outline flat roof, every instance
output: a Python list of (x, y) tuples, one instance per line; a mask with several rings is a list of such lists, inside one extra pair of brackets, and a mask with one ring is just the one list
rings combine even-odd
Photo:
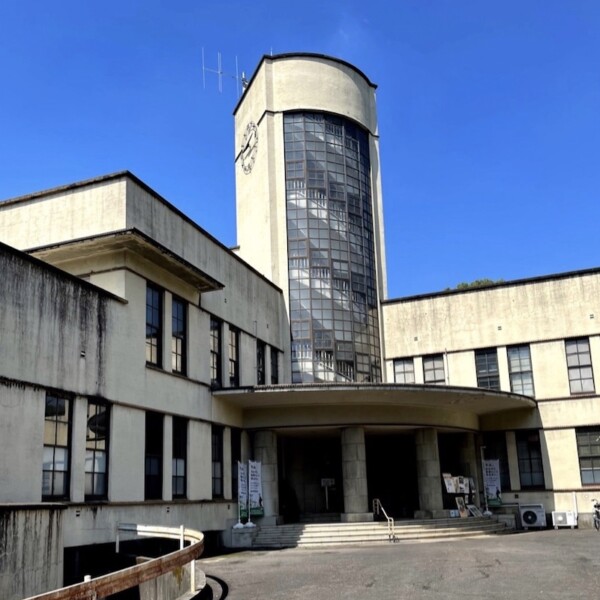
[(224, 284), (220, 282), (139, 230), (133, 228), (104, 233), (100, 234), (47, 245), (29, 249), (28, 252), (40, 256), (57, 258), (67, 260), (73, 256), (82, 257), (82, 246), (90, 251), (117, 249), (127, 249), (142, 255), (149, 255), (153, 263), (169, 271), (182, 280), (197, 288), (201, 293), (224, 289)]
[(474, 293), (502, 288), (528, 285), (538, 283), (600, 274), (600, 267), (594, 267), (585, 269), (564, 272), (527, 278), (522, 278), (513, 280), (501, 281), (483, 285), (466, 288), (456, 289), (456, 288), (414, 295), (387, 299), (379, 301), (382, 304), (388, 304), (408, 302), (453, 295)]
[(260, 61), (249, 79), (245, 88), (234, 108), (233, 113), (235, 115), (242, 102), (246, 90), (250, 88), (257, 74), (265, 61), (272, 61), (303, 58), (309, 58), (325, 60), (337, 63), (346, 67), (354, 71), (364, 79), (373, 89), (377, 89), (377, 85), (370, 81), (363, 71), (359, 69), (354, 65), (342, 59), (328, 55), (319, 53), (302, 52), (290, 53), (284, 53), (272, 55), (263, 55)]
[[(48, 189), (35, 192), (25, 195), (7, 199), (0, 201), (0, 208), (42, 198), (48, 196), (59, 194), (90, 186), (124, 179), (128, 179), (143, 189), (155, 199), (164, 205), (179, 217), (188, 223), (204, 236), (276, 290), (282, 292), (281, 288), (245, 261), (241, 257), (211, 234), (200, 226), (192, 219), (159, 194), (152, 188), (128, 170), (124, 170)], [(64, 244), (71, 243), (67, 240)]]

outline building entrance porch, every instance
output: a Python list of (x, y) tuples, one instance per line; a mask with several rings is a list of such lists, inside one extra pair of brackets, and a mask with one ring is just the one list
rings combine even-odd
[[(396, 519), (448, 517), (448, 511), (455, 508), (455, 499), (446, 494), (442, 477), (443, 472), (472, 478), (478, 490), (478, 464), (474, 433), (464, 432), (444, 432), (433, 429), (350, 428), (329, 428), (318, 431), (280, 431), (269, 435), (273, 448), (268, 454), (276, 459), (277, 465), (269, 465), (269, 472), (277, 473), (277, 480), (268, 485), (270, 492), (265, 489), (265, 506), (273, 506), (273, 514), (267, 515), (290, 524), (302, 520), (322, 520), (363, 521), (372, 519), (372, 503), (375, 498), (379, 499), (388, 513)], [(275, 493), (277, 497), (269, 498), (269, 493)]]

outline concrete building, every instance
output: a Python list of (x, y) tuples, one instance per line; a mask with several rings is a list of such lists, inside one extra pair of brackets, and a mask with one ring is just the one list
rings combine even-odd
[(235, 110), (238, 249), (227, 249), (132, 174), (124, 172), (0, 202), (0, 439), (5, 459), (0, 462), (0, 589), (3, 598), (14, 600), (68, 583), (87, 553), (114, 541), (116, 522), (186, 525), (208, 532), (221, 532), (231, 544), (231, 525), (237, 521), (237, 461), (251, 458), (262, 463), (264, 523), (289, 521), (305, 515), (328, 513), (346, 521), (372, 520), (371, 501), (377, 497), (395, 517), (445, 517), (457, 505), (443, 485), (443, 472), (472, 478), (478, 504), (482, 487), (481, 456), (500, 461), (504, 510), (513, 512), (519, 503), (542, 503), (546, 512), (571, 509), (574, 496), (582, 512), (590, 512), (590, 498), (600, 493), (600, 400), (595, 390), (594, 372), (600, 372), (599, 306), (600, 269), (408, 298), (387, 299), (375, 87), (355, 66), (320, 54), (264, 56)]

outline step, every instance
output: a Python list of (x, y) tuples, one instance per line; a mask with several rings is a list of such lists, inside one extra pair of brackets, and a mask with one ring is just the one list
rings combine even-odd
[[(255, 540), (254, 547), (303, 547), (363, 543), (390, 543), (388, 523), (376, 522), (363, 523), (296, 524), (276, 526), (268, 526), (261, 528)], [(491, 535), (508, 532), (506, 526), (494, 520), (483, 518), (471, 518), (467, 519), (451, 519), (412, 521), (401, 521), (394, 525), (395, 541), (424, 540)]]
[[(283, 543), (301, 544), (310, 542), (317, 543), (322, 541), (343, 540), (351, 541), (358, 539), (389, 540), (389, 534), (384, 534), (376, 532), (357, 532), (342, 535), (334, 533), (330, 534), (302, 536), (259, 536), (256, 540), (256, 544)], [(494, 533), (498, 531), (504, 531), (505, 527), (496, 527), (480, 528), (449, 530), (423, 531), (404, 535), (396, 533), (394, 538), (401, 539), (415, 539), (445, 537), (458, 537), (476, 534)]]

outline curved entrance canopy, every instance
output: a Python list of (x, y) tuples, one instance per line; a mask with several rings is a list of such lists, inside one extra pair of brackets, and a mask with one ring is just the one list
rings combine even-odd
[(396, 425), (458, 428), (478, 431), (480, 417), (502, 412), (535, 408), (537, 402), (529, 397), (511, 393), (463, 387), (391, 384), (316, 384), (259, 386), (219, 391), (215, 393), (215, 398), (229, 406), (241, 409), (244, 429), (360, 425)]

